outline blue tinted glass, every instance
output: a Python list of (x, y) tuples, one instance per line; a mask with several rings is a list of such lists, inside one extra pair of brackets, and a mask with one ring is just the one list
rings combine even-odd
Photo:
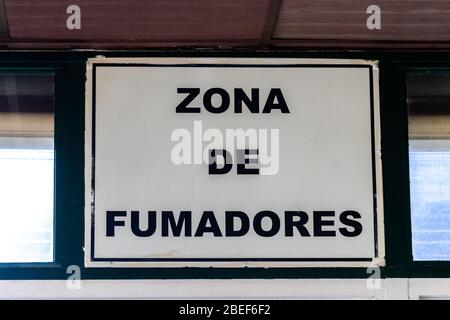
[(1, 72), (0, 77), (0, 263), (21, 263), (50, 262), (54, 261), (54, 160), (54, 75), (50, 73), (30, 72), (21, 72), (17, 73)]
[(53, 178), (54, 154), (53, 150), (15, 149), (0, 149), (0, 193), (2, 197), (0, 204), (0, 217), (2, 222), (0, 226), (0, 262), (48, 262), (53, 261)]
[(410, 151), (410, 181), (411, 203), (413, 255), (414, 260), (450, 260), (450, 151)]

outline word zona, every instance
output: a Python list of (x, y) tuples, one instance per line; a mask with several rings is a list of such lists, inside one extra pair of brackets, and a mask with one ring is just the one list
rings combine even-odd
[[(205, 91), (202, 98), (203, 106), (209, 113), (223, 113), (230, 107), (231, 99), (229, 92), (225, 89), (215, 87), (217, 88), (211, 88)], [(259, 113), (260, 109), (260, 94), (258, 88), (252, 88), (250, 96), (248, 96), (243, 88), (234, 88), (233, 93), (234, 113), (242, 113), (243, 105), (245, 105), (251, 113)], [(272, 110), (279, 110), (283, 113), (290, 113), (284, 96), (280, 88), (271, 88), (263, 104), (262, 113), (271, 113)], [(188, 95), (176, 106), (176, 113), (201, 113), (201, 108), (197, 106), (191, 105), (200, 93), (200, 88), (177, 88), (177, 93), (186, 94)], [(219, 99), (221, 103), (217, 103)]]

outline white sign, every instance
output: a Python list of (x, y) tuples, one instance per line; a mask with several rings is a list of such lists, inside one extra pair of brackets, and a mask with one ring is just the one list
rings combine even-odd
[(378, 72), (376, 63), (362, 60), (204, 58), (96, 58), (88, 61), (86, 92), (86, 265), (124, 267), (183, 266), (365, 266), (384, 263), (379, 131)]

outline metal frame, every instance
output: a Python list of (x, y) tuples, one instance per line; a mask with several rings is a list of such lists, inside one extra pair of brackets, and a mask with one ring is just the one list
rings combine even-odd
[(56, 214), (55, 251), (55, 264), (0, 264), (0, 279), (67, 279), (66, 268), (71, 265), (80, 265), (81, 279), (208, 279), (335, 278), (367, 278), (370, 274), (363, 268), (235, 268), (231, 269), (215, 268), (101, 268), (83, 269), (84, 207), (84, 104), (85, 68), (87, 58), (99, 55), (119, 57), (131, 56), (136, 57), (250, 57), (333, 58), (372, 59), (380, 61), (380, 101), (385, 230), (386, 266), (381, 268), (381, 277), (386, 278), (450, 278), (450, 262), (412, 262), (409, 195), (408, 144), (407, 116), (404, 79), (406, 72), (415, 69), (450, 68), (450, 54), (446, 52), (427, 53), (393, 52), (323, 52), (290, 50), (280, 51), (235, 50), (231, 51), (197, 50), (173, 51), (140, 51), (118, 52), (109, 51), (87, 52), (0, 52), (0, 68), (50, 68), (56, 72), (55, 142), (55, 210)]

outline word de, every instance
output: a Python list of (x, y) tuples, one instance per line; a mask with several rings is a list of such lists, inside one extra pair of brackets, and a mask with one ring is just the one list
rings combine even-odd
[[(173, 131), (171, 135), (171, 141), (177, 143), (172, 147), (171, 154), (171, 159), (173, 164), (178, 165), (203, 164), (221, 164), (221, 160), (225, 160), (225, 165), (227, 169), (231, 169), (228, 164), (238, 163), (243, 164), (258, 164), (259, 168), (258, 174), (263, 175), (274, 175), (278, 173), (280, 160), (279, 157), (279, 129), (258, 129), (250, 128), (245, 130), (240, 128), (234, 129), (226, 129), (225, 132), (216, 128), (210, 128), (203, 130), (203, 121), (194, 121), (192, 131), (186, 128), (178, 128)], [(209, 168), (211, 175), (214, 170), (211, 165)], [(231, 170), (222, 169), (222, 173), (226, 173)], [(257, 174), (254, 170), (252, 174)]]

